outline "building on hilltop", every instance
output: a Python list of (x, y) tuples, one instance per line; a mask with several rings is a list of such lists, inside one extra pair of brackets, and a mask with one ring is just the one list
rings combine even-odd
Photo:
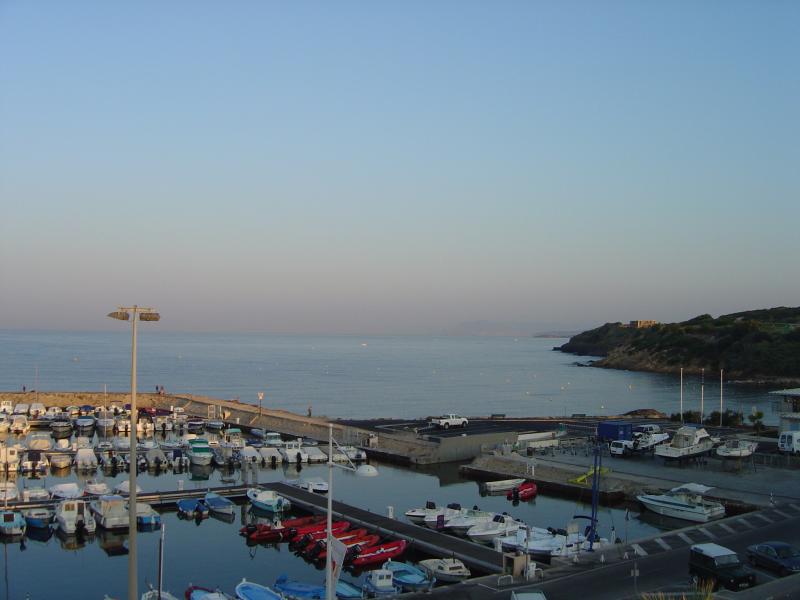
[(630, 321), (628, 327), (638, 329), (646, 328), (655, 326), (659, 324), (659, 322), (655, 320), (634, 320)]

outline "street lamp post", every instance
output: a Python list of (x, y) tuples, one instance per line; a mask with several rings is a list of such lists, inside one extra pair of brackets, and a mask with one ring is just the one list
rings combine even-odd
[(345, 453), (349, 465), (341, 465), (333, 462), (333, 450), (335, 442), (333, 435), (333, 424), (329, 422), (328, 465), (328, 484), (326, 538), (326, 598), (335, 598), (335, 584), (333, 576), (332, 559), (333, 552), (332, 517), (333, 479), (333, 467), (335, 466), (353, 472), (358, 476), (364, 476), (368, 477), (378, 475), (378, 471), (370, 465), (363, 465), (356, 467)]
[(131, 402), (130, 435), (129, 440), (131, 457), (129, 475), (129, 501), (128, 505), (129, 517), (128, 588), (128, 600), (138, 600), (137, 589), (137, 548), (136, 503), (137, 499), (136, 480), (138, 459), (137, 452), (137, 337), (137, 321), (160, 321), (160, 315), (152, 308), (135, 305), (129, 307), (118, 306), (118, 310), (107, 314), (111, 318), (125, 321), (130, 320), (132, 329), (131, 372)]

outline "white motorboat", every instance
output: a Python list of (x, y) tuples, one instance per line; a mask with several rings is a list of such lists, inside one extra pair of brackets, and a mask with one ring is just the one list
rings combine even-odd
[(410, 509), (404, 513), (406, 518), (411, 522), (418, 525), (424, 525), (425, 518), (430, 514), (442, 510), (432, 501), (427, 501), (425, 507), (421, 508), (414, 508)]
[(313, 477), (315, 478), (287, 480), (284, 483), (309, 491), (321, 494), (324, 494), (328, 492), (328, 483), (320, 477)]
[(30, 430), (30, 426), (28, 422), (27, 416), (23, 414), (14, 414), (10, 426), (10, 432), (14, 434), (23, 435), (27, 434)]
[(327, 454), (320, 449), (319, 447), (315, 446), (307, 446), (303, 445), (303, 450), (308, 456), (308, 463), (322, 463), (327, 462), (328, 458)]
[(126, 417), (119, 417), (119, 415), (116, 419), (116, 429), (121, 433), (129, 433), (131, 425), (130, 420)]
[(725, 508), (721, 503), (705, 499), (703, 495), (713, 488), (694, 483), (686, 483), (663, 494), (648, 494), (636, 496), (638, 500), (649, 510), (658, 514), (674, 518), (697, 522), (706, 522), (710, 520), (723, 517), (725, 513)]
[(7, 433), (10, 428), (10, 422), (5, 413), (0, 413), (0, 433)]
[(431, 529), (439, 529), (441, 523), (441, 528), (445, 527), (448, 521), (461, 515), (462, 511), (460, 504), (454, 503), (455, 504), (450, 504), (446, 507), (441, 507), (435, 511), (431, 511), (424, 517), (423, 525)]
[(129, 515), (125, 500), (122, 496), (116, 495), (104, 495), (90, 502), (90, 508), (98, 525), (106, 529), (127, 529), (129, 525)]
[(258, 509), (266, 511), (279, 513), (291, 510), (291, 501), (271, 490), (263, 490), (256, 488), (251, 488), (247, 490), (246, 494), (252, 505)]
[(52, 437), (46, 433), (36, 433), (31, 435), (28, 441), (28, 450), (35, 450), (46, 451), (52, 449)]
[(750, 456), (754, 453), (758, 446), (757, 442), (748, 441), (737, 438), (732, 438), (716, 448), (716, 455), (722, 458), (745, 458)]
[(367, 460), (367, 455), (365, 451), (354, 446), (341, 446), (339, 449), (344, 452), (347, 457), (350, 461), (355, 462), (363, 461)]
[(77, 531), (82, 530), (90, 533), (95, 531), (96, 527), (96, 523), (86, 502), (79, 499), (62, 500), (57, 506), (55, 516), (56, 527), (68, 535), (75, 534)]
[(31, 404), (28, 413), (31, 419), (39, 419), (45, 416), (46, 410), (44, 404), (36, 402)]
[(78, 471), (87, 472), (96, 470), (98, 466), (98, 460), (93, 449), (87, 448), (82, 448), (77, 451), (75, 457), (75, 466)]
[(52, 469), (62, 469), (70, 467), (72, 463), (72, 457), (70, 454), (62, 453), (51, 453), (47, 456), (49, 456), (50, 465)]
[(670, 437), (668, 433), (652, 432), (637, 432), (633, 434), (633, 438), (631, 448), (632, 452), (638, 452), (643, 453), (651, 451), (656, 447), (669, 441)]
[(15, 500), (18, 496), (19, 492), (16, 483), (7, 481), (3, 482), (0, 482), (0, 502), (4, 503)]
[(506, 492), (524, 483), (527, 480), (520, 478), (511, 479), (492, 481), (485, 482), (483, 485), (486, 491), (490, 493), (497, 493)]
[(89, 435), (94, 432), (96, 424), (96, 419), (92, 416), (81, 416), (75, 420), (75, 427), (80, 435)]
[(201, 466), (207, 466), (211, 464), (213, 458), (213, 454), (207, 440), (203, 438), (196, 438), (189, 441), (189, 445), (186, 453), (190, 460), (191, 464)]
[(13, 415), (22, 415), (27, 416), (29, 413), (29, 405), (25, 403), (20, 403), (14, 406)]
[(712, 438), (704, 428), (695, 426), (682, 426), (675, 434), (669, 444), (661, 444), (655, 447), (655, 455), (668, 459), (683, 459), (696, 457), (710, 452), (719, 441), (717, 438)]
[[(590, 543), (582, 534), (572, 533), (567, 535), (557, 534), (544, 537), (534, 537), (519, 543), (513, 549), (520, 552), (524, 552), (541, 561), (548, 562), (553, 557), (569, 557), (580, 553), (589, 551)], [(591, 545), (593, 551), (599, 551), (610, 548), (612, 544), (608, 539), (597, 537)], [(512, 549), (504, 544), (504, 548)]]
[(420, 561), (419, 566), (438, 581), (450, 583), (457, 582), (467, 579), (471, 576), (470, 570), (465, 566), (463, 562), (455, 558), (434, 558)]
[(50, 493), (53, 498), (66, 499), (74, 499), (82, 496), (83, 492), (79, 487), (77, 483), (72, 482), (68, 483), (63, 483), (54, 485), (49, 488)]
[(72, 422), (67, 418), (62, 418), (60, 417), (50, 422), (50, 428), (52, 432), (55, 437), (69, 437), (72, 432)]
[[(130, 483), (129, 479), (125, 479), (114, 487), (114, 493), (118, 495), (129, 495), (130, 489)], [(143, 492), (141, 488), (137, 483), (136, 488), (137, 495)]]
[(468, 530), (473, 526), (493, 520), (498, 513), (473, 509), (462, 510), (460, 514), (448, 520), (445, 524), (445, 530), (459, 536), (465, 536)]
[(21, 498), (23, 502), (30, 502), (46, 500), (50, 500), (50, 493), (46, 489), (39, 487), (35, 487), (31, 488), (23, 488)]
[(242, 463), (247, 464), (256, 465), (262, 461), (262, 458), (260, 454), (256, 449), (251, 446), (246, 446), (240, 450), (240, 458)]
[(85, 436), (80, 435), (76, 437), (73, 447), (73, 449), (77, 450), (82, 449), (92, 449), (93, 445), (92, 438)]
[(170, 417), (164, 416), (156, 416), (154, 423), (155, 428), (155, 432), (159, 432), (163, 433), (173, 430), (173, 421)]
[(472, 541), (480, 543), (491, 543), (495, 537), (503, 536), (517, 531), (522, 524), (508, 515), (497, 515), (490, 521), (478, 524), (467, 530), (467, 535)]
[(15, 472), (19, 470), (21, 456), (19, 448), (15, 446), (0, 445), (0, 470), (10, 472)]
[(107, 483), (103, 481), (99, 481), (95, 479), (88, 479), (85, 484), (85, 494), (97, 496), (106, 495), (110, 494), (110, 489)]
[(259, 454), (267, 465), (274, 465), (278, 464), (282, 462), (282, 457), (280, 453), (277, 448), (269, 446), (264, 446), (258, 449)]
[(13, 414), (13, 402), (10, 400), (2, 400), (0, 403), (0, 413), (7, 414)]
[(98, 412), (96, 420), (96, 426), (99, 432), (108, 432), (112, 431), (116, 423), (114, 416), (112, 412), (108, 410), (102, 410)]
[(130, 439), (127, 437), (115, 437), (112, 442), (114, 449), (119, 452), (121, 451), (126, 452), (130, 451)]
[(299, 463), (308, 463), (308, 455), (304, 450), (300, 441), (286, 441), (283, 446), (278, 449), (284, 462), (292, 464)]

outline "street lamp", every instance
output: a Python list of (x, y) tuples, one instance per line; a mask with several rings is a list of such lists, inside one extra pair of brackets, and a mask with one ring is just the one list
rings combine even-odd
[(335, 443), (338, 449), (340, 445), (333, 439), (333, 424), (329, 423), (328, 479), (326, 543), (326, 598), (330, 599), (335, 598), (335, 584), (332, 571), (333, 538), (332, 527), (333, 467), (335, 466), (353, 472), (358, 476), (370, 477), (379, 475), (375, 467), (366, 464), (356, 467), (349, 458), (346, 453), (343, 453), (347, 459), (349, 464), (345, 465), (338, 464), (333, 462), (333, 447)]
[(160, 320), (160, 314), (152, 308), (134, 305), (130, 307), (120, 307), (115, 311), (108, 314), (109, 318), (125, 321), (131, 320), (132, 332), (131, 371), (131, 401), (130, 434), (129, 438), (131, 457), (129, 475), (129, 542), (128, 565), (128, 600), (138, 600), (137, 591), (137, 545), (136, 510), (137, 492), (136, 488), (137, 452), (137, 419), (138, 415), (136, 402), (137, 396), (137, 321), (154, 322)]

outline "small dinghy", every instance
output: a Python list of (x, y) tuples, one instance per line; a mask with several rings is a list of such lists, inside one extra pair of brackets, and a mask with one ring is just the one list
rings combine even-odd
[(161, 515), (147, 503), (142, 503), (136, 502), (136, 516), (137, 526), (144, 529), (158, 529), (161, 525)]
[(536, 483), (529, 481), (516, 486), (506, 493), (506, 498), (515, 502), (526, 501), (536, 497), (538, 490)]
[(88, 479), (85, 485), (84, 492), (87, 495), (95, 495), (97, 496), (110, 494), (110, 489), (107, 483), (103, 481), (99, 481), (95, 479)]
[(57, 484), (49, 488), (50, 493), (53, 498), (64, 499), (75, 499), (80, 497), (83, 493), (81, 489), (79, 488), (77, 483), (72, 482), (70, 483)]
[(218, 514), (233, 515), (235, 511), (236, 507), (235, 503), (229, 499), (214, 492), (209, 492), (205, 495), (204, 500), (210, 511)]
[(55, 512), (53, 509), (45, 508), (31, 508), (23, 511), (23, 516), (28, 527), (42, 529), (49, 528), (54, 518)]
[(397, 562), (390, 560), (384, 564), (384, 568), (392, 572), (393, 576), (393, 583), (404, 591), (410, 592), (415, 591), (427, 590), (431, 588), (435, 582), (435, 578), (429, 576), (422, 570), (410, 564), (402, 562)]
[(269, 512), (279, 512), (288, 511), (292, 508), (290, 500), (279, 495), (275, 492), (271, 490), (263, 490), (255, 488), (249, 488), (246, 493), (247, 497), (255, 508)]
[(288, 598), (298, 599), (308, 599), (321, 600), (325, 598), (326, 591), (324, 586), (305, 583), (288, 579), (287, 574), (282, 574), (276, 581), (274, 585), (274, 589)]
[(364, 592), (362, 588), (351, 582), (341, 579), (337, 581), (335, 591), (336, 597), (340, 600), (361, 600), (364, 596)]
[(199, 586), (190, 586), (185, 592), (184, 596), (185, 600), (233, 600), (233, 597), (218, 590), (212, 590), (212, 589)]
[(186, 499), (177, 500), (177, 505), (178, 513), (185, 518), (204, 519), (209, 516), (209, 508), (203, 499), (188, 498)]
[[(129, 495), (130, 489), (130, 483), (129, 479), (126, 479), (114, 487), (114, 493), (121, 495)], [(142, 490), (138, 484), (136, 486), (136, 493), (141, 495)]]
[(243, 580), (235, 587), (236, 598), (239, 600), (282, 600), (282, 595), (265, 586)]
[(25, 533), (27, 525), (25, 519), (19, 511), (4, 510), (0, 512), (0, 535), (7, 536), (13, 536), (22, 535)]
[(401, 556), (406, 550), (408, 543), (406, 540), (398, 540), (361, 549), (359, 553), (352, 561), (353, 566), (358, 567), (375, 564), (382, 563), (388, 560)]

